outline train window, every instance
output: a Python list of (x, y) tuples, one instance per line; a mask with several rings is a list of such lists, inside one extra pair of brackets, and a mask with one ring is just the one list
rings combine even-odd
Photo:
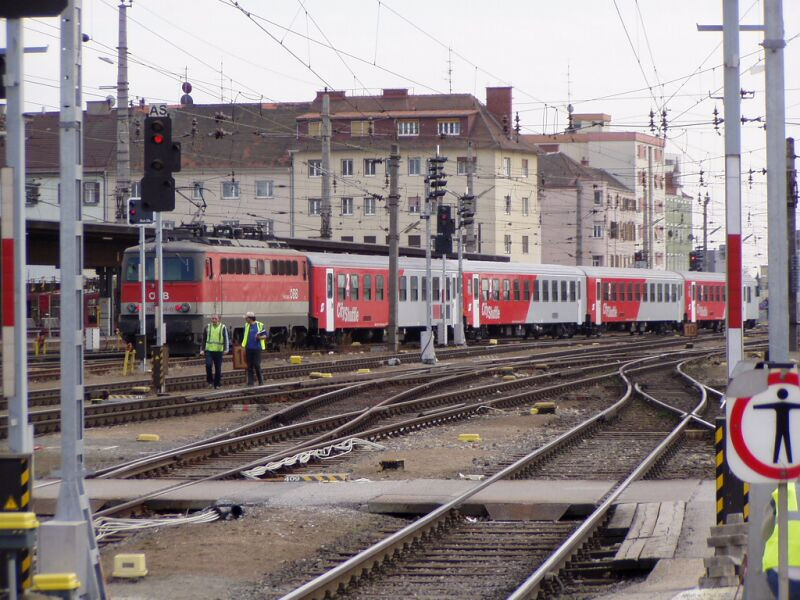
[(513, 286), (514, 300), (519, 302), (520, 298), (520, 283), (518, 279), (514, 279), (513, 282)]
[(242, 274), (243, 272), (243, 262), (241, 258), (236, 258), (234, 264), (234, 269), (236, 274)]
[(503, 300), (506, 301), (510, 301), (511, 297), (510, 290), (510, 282), (508, 279), (504, 279), (503, 282)]
[(485, 302), (489, 300), (489, 280), (486, 278), (481, 279), (482, 298)]
[(663, 291), (662, 284), (658, 282), (657, 287), (657, 301), (659, 302), (663, 302)]
[(561, 284), (560, 289), (561, 287), (560, 295), (561, 301), (567, 301), (567, 281), (561, 281)]
[(205, 260), (205, 273), (207, 278), (209, 279), (213, 279), (213, 262), (211, 257), (207, 257)]
[(305, 261), (302, 261), (302, 272), (303, 280), (306, 280), (307, 276), (307, 266)]
[(534, 281), (533, 286), (533, 301), (535, 302), (539, 302), (540, 300), (540, 282), (538, 279)]
[(549, 290), (550, 288), (547, 280), (542, 280), (542, 292), (541, 299), (542, 297), (542, 302), (549, 302)]
[(365, 301), (368, 301), (372, 299), (372, 276), (366, 273), (363, 278), (364, 289), (363, 296)]
[(616, 301), (617, 299), (617, 284), (615, 283), (609, 283), (610, 293), (610, 298), (608, 298), (612, 301)]
[(296, 277), (299, 273), (299, 269), (298, 262), (296, 261), (292, 261), (291, 266), (292, 264), (292, 275)]
[(431, 298), (433, 302), (441, 302), (440, 285), (440, 277), (434, 277), (432, 284), (432, 294)]
[(752, 288), (748, 286), (748, 287), (745, 288), (746, 294), (746, 302), (750, 303), (752, 300)]
[(634, 286), (634, 300), (638, 302), (642, 301), (641, 300), (641, 288), (639, 283), (635, 283)]
[(447, 278), (445, 281), (446, 298), (447, 302), (451, 300), (451, 279)]
[(256, 270), (258, 275), (264, 275), (265, 273), (265, 264), (263, 259), (257, 259), (256, 262)]
[(421, 300), (423, 301), (427, 301), (427, 284), (428, 282), (427, 277), (423, 276), (421, 278)]
[(327, 298), (332, 300), (333, 296), (333, 273), (327, 273)]
[(569, 284), (569, 299), (572, 303), (576, 301), (576, 282), (574, 281), (570, 281)]
[(629, 301), (633, 301), (634, 297), (633, 296), (633, 284), (628, 282), (627, 287), (628, 292), (627, 295), (627, 300)]
[(577, 299), (579, 300), (581, 299), (581, 295), (582, 283), (583, 282), (579, 281), (577, 283)]
[(479, 296), (479, 281), (477, 278), (473, 278), (472, 292), (473, 298), (478, 298)]
[(722, 286), (721, 289), (721, 298), (723, 302), (727, 300), (726, 295), (727, 291), (725, 286)]
[(384, 275), (376, 275), (376, 300), (382, 301), (384, 298)]
[(526, 279), (523, 283), (523, 297), (524, 301), (528, 302), (531, 298), (530, 281)]
[(272, 260), (271, 261), (271, 266), (270, 271), (271, 275), (278, 275), (278, 261), (274, 259)]
[(227, 259), (222, 258), (221, 260), (220, 258), (220, 274), (227, 274), (228, 272), (228, 263)]
[(284, 260), (280, 260), (278, 264), (279, 275), (286, 276), (288, 273), (289, 268), (288, 261)]
[(399, 301), (407, 301), (407, 280), (406, 276), (399, 276), (399, 283), (398, 290)]
[(492, 282), (492, 296), (495, 301), (500, 301), (500, 284), (499, 279), (493, 277)]
[(410, 279), (410, 301), (415, 302), (419, 300), (419, 276), (411, 276)]
[(351, 300), (359, 300), (359, 275), (350, 275), (350, 296)]
[(551, 284), (551, 297), (553, 302), (558, 302), (559, 297), (558, 296), (558, 281), (552, 279)]
[(242, 260), (242, 270), (243, 274), (251, 274), (252, 272), (250, 259), (246, 258)]
[(650, 283), (649, 286), (649, 294), (650, 302), (655, 302), (656, 300), (656, 284), (654, 283)]
[(606, 284), (602, 286), (603, 296), (603, 300), (605, 301), (609, 301), (610, 299), (610, 284), (606, 283), (608, 284)]
[(346, 288), (347, 278), (345, 274), (337, 274), (337, 296), (338, 300), (346, 300)]

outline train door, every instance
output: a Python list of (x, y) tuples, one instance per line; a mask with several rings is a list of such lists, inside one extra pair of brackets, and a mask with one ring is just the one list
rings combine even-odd
[(480, 283), (480, 279), (478, 274), (473, 274), (472, 279), (472, 328), (480, 328), (480, 300), (481, 296)]
[(696, 306), (696, 282), (690, 282), (689, 309), (689, 313), (688, 318), (691, 323), (697, 323)]
[(221, 277), (215, 277), (212, 257), (205, 257), (205, 271), (207, 279), (209, 283), (209, 296), (213, 307), (211, 313), (212, 314), (220, 314), (223, 319), (225, 317), (222, 314), (221, 287), (222, 284)]
[(326, 268), (325, 273), (326, 280), (325, 289), (325, 313), (326, 317), (325, 330), (329, 332), (335, 331), (335, 305), (334, 296), (335, 292), (334, 283), (334, 270), (331, 268)]
[(603, 299), (602, 292), (602, 280), (599, 278), (595, 280), (595, 304), (594, 302), (595, 314), (594, 316), (595, 320), (595, 324), (599, 325), (602, 324), (602, 303)]

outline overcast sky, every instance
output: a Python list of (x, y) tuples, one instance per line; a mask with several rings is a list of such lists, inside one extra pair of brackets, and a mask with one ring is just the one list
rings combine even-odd
[[(668, 109), (667, 152), (682, 154), (685, 191), (695, 197), (708, 191), (713, 199), (709, 226), (714, 244), (724, 241), (723, 138), (712, 128), (714, 106), (722, 113), (722, 92), (722, 33), (697, 32), (696, 24), (721, 24), (722, 0), (664, 2), (660, 0), (531, 0), (495, 2), (384, 0), (239, 0), (249, 16), (225, 0), (135, 0), (129, 11), (130, 97), (177, 103), (181, 96), (180, 82), (186, 72), (196, 103), (227, 101), (301, 101), (313, 99), (316, 90), (327, 86), (357, 94), (376, 92), (384, 87), (408, 87), (414, 93), (472, 92), (483, 102), (487, 85), (512, 85), (524, 133), (561, 131), (566, 125), (566, 105), (571, 101), (577, 112), (611, 113), (613, 128), (648, 132), (650, 110)], [(745, 259), (749, 268), (766, 262), (766, 191), (764, 130), (755, 122), (744, 125), (742, 154), (744, 215)], [(116, 83), (116, 66), (100, 59), (106, 57), (116, 62), (117, 4), (111, 0), (84, 0), (84, 31), (92, 37), (84, 48), (84, 100), (100, 99), (115, 91), (99, 88)], [(49, 54), (26, 57), (26, 110), (55, 110), (58, 103), (57, 19), (26, 20), (26, 45), (50, 45)], [(800, 117), (800, 39), (800, 2), (785, 1), (787, 137), (796, 135)], [(754, 119), (764, 115), (764, 79), (760, 32), (741, 34), (742, 88), (755, 91), (755, 99), (743, 101), (742, 115)], [(763, 19), (763, 1), (741, 0), (742, 23), (760, 23)], [(707, 188), (698, 188), (701, 168)], [(697, 224), (703, 211), (695, 201)], [(752, 186), (748, 182), (748, 169), (754, 169)]]

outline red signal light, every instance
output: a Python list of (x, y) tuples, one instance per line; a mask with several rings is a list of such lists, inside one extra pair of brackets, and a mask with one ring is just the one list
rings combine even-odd
[(156, 144), (162, 144), (164, 141), (164, 135), (159, 133), (152, 135), (152, 141)]

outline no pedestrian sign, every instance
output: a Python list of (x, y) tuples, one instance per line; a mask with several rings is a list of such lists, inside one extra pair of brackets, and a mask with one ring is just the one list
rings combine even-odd
[(770, 483), (793, 480), (800, 478), (800, 378), (796, 365), (780, 365), (780, 369), (774, 365), (767, 365), (763, 368), (747, 370), (735, 376), (728, 386), (726, 409), (727, 416), (726, 457), (731, 470), (740, 480), (751, 483)]

